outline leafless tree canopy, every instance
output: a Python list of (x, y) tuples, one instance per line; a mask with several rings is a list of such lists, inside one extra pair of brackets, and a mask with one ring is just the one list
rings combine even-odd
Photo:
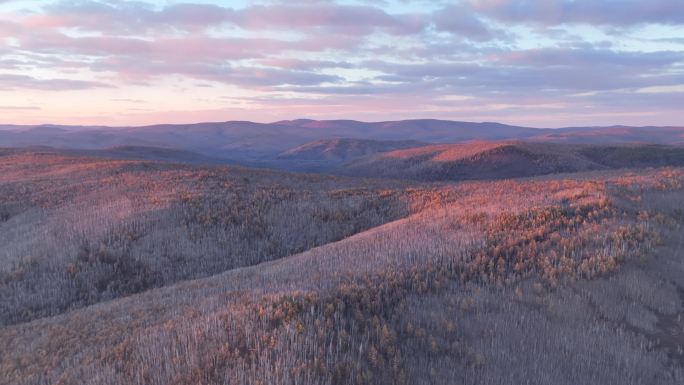
[(674, 168), (604, 170), (522, 179), (444, 183), (426, 183), (296, 174), (234, 167), (204, 167), (131, 160), (106, 160), (47, 152), (2, 150), (0, 162), (0, 384), (518, 384), (684, 384), (684, 260), (682, 252), (684, 217), (684, 169)]

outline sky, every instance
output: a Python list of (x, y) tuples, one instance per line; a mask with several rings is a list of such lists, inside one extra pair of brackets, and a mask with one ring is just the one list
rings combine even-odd
[(0, 0), (0, 124), (40, 124), (131, 125), (237, 120), (265, 122), (301, 118), (324, 119), (353, 119), (371, 121), (428, 118), (474, 121), (492, 121), (536, 127), (595, 125), (684, 125), (684, 0), (463, 0), (459, 1), (385, 0), (180, 1), (170, 0), (113, 1), (75, 0)]

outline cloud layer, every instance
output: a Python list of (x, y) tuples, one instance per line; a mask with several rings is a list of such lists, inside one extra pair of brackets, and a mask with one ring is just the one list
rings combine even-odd
[[(184, 116), (188, 120), (245, 119), (264, 120), (307, 116), (317, 118), (397, 119), (415, 117), (434, 117), (469, 120), (494, 120), (540, 126), (622, 123), (643, 124), (680, 124), (676, 106), (684, 104), (684, 3), (678, 0), (509, 0), (470, 0), (441, 2), (309, 0), (247, 2), (228, 7), (226, 2), (97, 1), (93, 0), (54, 1), (0, 0), (0, 105), (28, 107), (3, 110), (4, 123), (44, 122), (75, 123), (150, 123)], [(111, 101), (136, 98), (138, 107)], [(87, 97), (86, 106), (70, 107)]]

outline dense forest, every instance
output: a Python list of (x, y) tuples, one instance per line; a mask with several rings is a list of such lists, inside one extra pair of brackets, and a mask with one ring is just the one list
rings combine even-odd
[(223, 166), (196, 166), (148, 161), (103, 159), (56, 152), (6, 150), (0, 154), (0, 308), (0, 384), (19, 384), (538, 384), (678, 384), (684, 382), (684, 262), (681, 252), (684, 218), (684, 170), (671, 167), (593, 171), (519, 179), (438, 183), (301, 174)]

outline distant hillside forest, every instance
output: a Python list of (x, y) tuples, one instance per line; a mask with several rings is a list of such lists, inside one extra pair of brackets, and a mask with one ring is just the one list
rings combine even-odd
[(435, 144), (460, 144), (480, 141), (495, 142), (524, 141), (522, 142), (595, 145), (654, 144), (684, 146), (684, 127), (632, 127), (628, 126), (541, 128), (522, 127), (492, 122), (470, 122), (428, 119), (369, 122), (349, 120), (320, 120), (298, 119), (268, 123), (243, 121), (211, 122), (191, 124), (165, 124), (137, 127), (39, 125), (27, 126), (0, 126), (0, 146), (32, 149), (49, 147), (61, 150), (85, 151), (84, 155), (99, 156), (92, 150), (100, 150), (104, 156), (117, 159), (171, 160), (175, 158), (186, 163), (205, 164), (226, 164), (283, 169), (293, 171), (331, 171), (342, 163), (384, 152)]

